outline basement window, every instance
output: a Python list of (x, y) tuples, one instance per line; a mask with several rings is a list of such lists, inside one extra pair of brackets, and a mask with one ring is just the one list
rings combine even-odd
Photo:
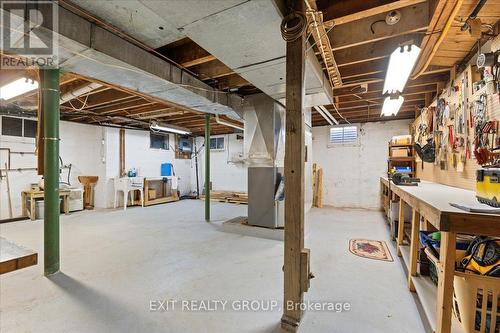
[(163, 135), (163, 134), (150, 133), (150, 148), (154, 149), (169, 150), (169, 135), (167, 134)]
[(1, 119), (1, 135), (10, 136), (31, 138), (35, 138), (37, 129), (37, 121), (35, 120), (26, 119), (14, 117), (2, 116)]
[(210, 138), (210, 150), (224, 150), (225, 148), (225, 144), (224, 137), (216, 137), (214, 138)]
[(329, 135), (329, 146), (353, 145), (357, 145), (359, 137), (358, 136), (358, 126), (348, 125), (350, 126), (335, 126), (330, 128)]

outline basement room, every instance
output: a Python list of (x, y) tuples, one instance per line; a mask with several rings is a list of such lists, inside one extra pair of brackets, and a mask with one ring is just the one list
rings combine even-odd
[(0, 7), (0, 332), (175, 332), (500, 333), (500, 0), (1, 0)]

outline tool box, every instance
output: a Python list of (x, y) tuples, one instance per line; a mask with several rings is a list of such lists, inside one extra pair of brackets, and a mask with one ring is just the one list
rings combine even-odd
[(500, 207), (500, 168), (483, 168), (476, 171), (476, 196), (479, 201), (494, 207)]

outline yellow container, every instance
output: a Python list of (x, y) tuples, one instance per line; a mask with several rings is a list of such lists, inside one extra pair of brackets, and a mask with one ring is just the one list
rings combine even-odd
[(492, 168), (488, 169), (481, 169), (477, 170), (476, 177), (476, 195), (479, 201), (490, 205), (496, 207), (500, 207), (500, 168)]

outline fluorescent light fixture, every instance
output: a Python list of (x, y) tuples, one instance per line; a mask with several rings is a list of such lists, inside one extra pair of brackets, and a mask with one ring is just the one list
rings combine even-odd
[(391, 98), (391, 96), (389, 96), (385, 98), (383, 105), (381, 116), (387, 116), (396, 115), (401, 107), (404, 101), (404, 97), (402, 96), (396, 96)]
[(421, 49), (415, 45), (404, 45), (399, 47), (391, 54), (388, 67), (384, 84), (383, 93), (393, 94), (398, 92), (402, 93), (408, 79), (417, 59)]
[(38, 88), (38, 82), (31, 79), (25, 78), (21, 78), (12, 82), (0, 87), (0, 99), (7, 100), (11, 99), (17, 96), (21, 95)]
[(152, 121), (150, 125), (150, 130), (153, 132), (168, 132), (183, 135), (187, 135), (192, 133), (189, 130), (179, 127), (171, 125), (161, 125), (155, 121)]

